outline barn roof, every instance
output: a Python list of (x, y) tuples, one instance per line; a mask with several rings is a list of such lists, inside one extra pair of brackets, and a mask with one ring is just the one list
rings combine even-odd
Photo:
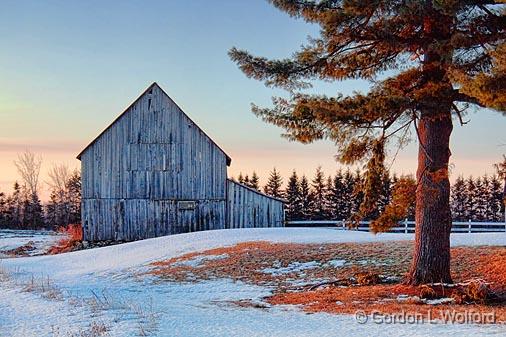
[(77, 155), (77, 159), (81, 160), (81, 157), (86, 150), (91, 146), (111, 127), (142, 97), (150, 90), (154, 87), (159, 88), (163, 94), (167, 96), (179, 109), (207, 138), (218, 148), (222, 151), (226, 158), (227, 166), (230, 166), (231, 162), (231, 159), (220, 146), (209, 137), (205, 131), (204, 131), (188, 116), (156, 82), (153, 82), (145, 91), (124, 110), (119, 116), (114, 119), (112, 123), (108, 126), (94, 139)]

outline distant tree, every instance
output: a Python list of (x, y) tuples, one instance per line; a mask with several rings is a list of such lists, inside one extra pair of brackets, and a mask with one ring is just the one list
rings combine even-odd
[(66, 187), (68, 195), (69, 209), (69, 224), (77, 224), (81, 223), (81, 185), (82, 187), (80, 171), (74, 170), (68, 178), (66, 183)]
[(6, 211), (7, 224), (6, 226), (10, 228), (20, 228), (24, 221), (23, 216), (23, 202), (24, 198), (20, 184), (16, 181), (13, 186), (13, 191), (12, 195), (7, 198)]
[(343, 177), (343, 190), (344, 188), (343, 194), (345, 197), (343, 201), (342, 211), (341, 215), (343, 219), (349, 219), (358, 207), (358, 201), (356, 200), (356, 196), (354, 192), (355, 190), (355, 178), (349, 169), (345, 173)]
[(40, 168), (42, 163), (42, 159), (40, 157), (29, 151), (25, 151), (24, 153), (18, 155), (18, 158), (14, 162), (18, 172), (21, 177), (23, 182), (23, 186), (26, 190), (28, 196), (38, 195)]
[(259, 190), (259, 178), (255, 171), (254, 170), (251, 178), (250, 181), (250, 187), (254, 189)]
[(51, 168), (48, 173), (50, 179), (47, 183), (50, 188), (50, 200), (46, 207), (46, 217), (52, 227), (61, 226), (67, 226), (70, 222), (70, 204), (68, 187), (67, 185), (70, 178), (70, 170), (67, 165), (62, 164), (60, 165), (55, 164)]
[(287, 187), (284, 194), (286, 201), (286, 210), (287, 220), (301, 220), (302, 216), (301, 195), (299, 180), (296, 171), (294, 170), (288, 181)]
[(325, 219), (327, 214), (326, 209), (326, 194), (325, 176), (321, 168), (322, 167), (318, 167), (312, 180), (311, 184), (312, 204), (311, 208), (312, 216), (311, 214), (312, 219), (319, 220)]
[(392, 181), (389, 172), (385, 171), (385, 172), (381, 180), (382, 180), (381, 190), (377, 208), (378, 215), (383, 212), (386, 206), (390, 203), (392, 195)]
[(44, 228), (45, 226), (44, 216), (43, 209), (42, 205), (37, 193), (29, 195), (24, 201), (23, 208), (23, 215), (24, 213), (23, 222), (23, 228), (28, 228), (37, 229)]
[(244, 183), (244, 178), (242, 174), (242, 172), (240, 172), (238, 176), (237, 181), (242, 184)]
[(342, 170), (339, 170), (336, 174), (327, 188), (328, 194), (327, 198), (329, 203), (329, 214), (332, 219), (337, 220), (343, 220), (346, 216), (344, 215), (345, 207), (345, 200), (352, 195), (346, 195), (345, 186), (344, 186)]
[[(474, 204), (475, 216), (474, 221), (485, 221), (487, 214), (487, 203), (489, 202), (488, 183), (488, 177), (485, 176), (484, 178), (478, 176), (475, 181), (475, 188), (476, 188), (474, 196)], [(486, 181), (483, 179), (486, 177)]]
[(264, 192), (269, 195), (274, 197), (281, 198), (283, 197), (283, 192), (282, 188), (283, 180), (281, 176), (275, 167), (270, 173), (269, 179), (268, 179), (267, 183), (264, 188)]
[(301, 211), (303, 220), (307, 220), (311, 219), (312, 211), (311, 206), (312, 208), (312, 193), (311, 193), (309, 184), (308, 180), (305, 175), (303, 175), (300, 181), (300, 189), (301, 207)]
[(360, 218), (360, 215), (363, 211), (360, 210), (361, 206), (364, 201), (364, 186), (365, 182), (363, 178), (362, 174), (358, 168), (352, 178), (353, 185), (353, 191), (351, 201), (352, 199), (351, 217)]
[[(417, 220), (413, 260), (406, 282), (410, 284), (437, 282), (451, 282), (450, 267), (450, 234), (451, 228), (449, 172), (450, 142), (454, 118), (464, 124), (462, 113), (470, 105), (506, 112), (506, 53), (504, 0), (437, 1), (433, 0), (415, 1), (271, 0), (272, 4), (289, 15), (320, 26), (319, 36), (312, 38), (290, 58), (272, 60), (252, 55), (246, 51), (232, 48), (228, 54), (247, 76), (288, 91), (290, 98), (275, 98), (273, 108), (253, 107), (254, 112), (266, 121), (285, 129), (284, 136), (306, 144), (321, 139), (329, 139), (337, 145), (339, 161), (347, 164), (368, 161), (362, 184), (363, 202), (358, 215), (369, 213), (374, 209), (381, 178), (384, 172), (386, 146), (408, 137), (412, 128), (419, 142), (417, 178)], [(340, 81), (358, 78), (371, 81), (374, 85), (366, 94), (357, 92), (349, 96), (339, 94), (333, 97), (304, 92), (314, 80)]]
[(453, 220), (458, 221), (466, 221), (467, 211), (467, 192), (466, 183), (462, 176), (459, 176), (455, 181), (451, 189), (451, 207)]
[(475, 179), (471, 176), (466, 179), (466, 220), (466, 221), (470, 220), (472, 221), (477, 219), (478, 215), (478, 213), (476, 205), (477, 195), (478, 191), (477, 191)]
[(502, 208), (504, 216), (504, 221), (506, 221), (506, 213), (505, 209), (506, 203), (506, 155), (503, 155), (503, 161), (494, 165), (496, 169), (499, 178), (503, 180), (503, 203)]
[(244, 177), (243, 184), (246, 186), (250, 187), (250, 179), (247, 173)]
[(489, 207), (490, 217), (488, 221), (500, 222), (505, 220), (504, 215), (503, 191), (503, 187), (501, 181), (497, 175), (493, 175), (490, 180), (490, 187), (491, 199), (489, 203)]
[(7, 228), (8, 223), (8, 219), (7, 214), (8, 214), (7, 209), (7, 199), (5, 193), (1, 192), (0, 193), (0, 228)]

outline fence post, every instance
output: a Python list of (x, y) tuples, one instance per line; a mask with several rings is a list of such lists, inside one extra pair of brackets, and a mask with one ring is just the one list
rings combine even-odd
[(408, 231), (408, 220), (406, 217), (404, 221), (405, 232), (407, 235)]
[(471, 233), (472, 231), (471, 219), (470, 221), (469, 219), (468, 224), (468, 233)]

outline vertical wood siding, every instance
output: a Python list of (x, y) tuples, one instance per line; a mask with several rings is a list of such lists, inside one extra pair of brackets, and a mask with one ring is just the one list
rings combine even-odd
[(227, 228), (244, 228), (267, 227), (280, 227), (284, 226), (284, 205), (281, 200), (267, 196), (255, 190), (235, 182), (231, 180), (227, 180)]
[[(107, 240), (132, 240), (198, 230), (224, 228), (225, 224), (226, 192), (226, 174), (227, 158), (225, 153), (195, 124), (178, 107), (157, 85), (153, 86), (135, 102), (81, 154), (82, 172), (82, 211), (84, 234), (85, 239), (90, 241)], [(195, 210), (178, 210), (178, 203), (182, 200), (195, 201)]]

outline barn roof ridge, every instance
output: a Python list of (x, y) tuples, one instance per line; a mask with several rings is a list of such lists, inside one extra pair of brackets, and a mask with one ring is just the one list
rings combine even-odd
[(83, 153), (91, 146), (110, 128), (140, 99), (153, 88), (155, 87), (159, 88), (162, 93), (169, 98), (169, 99), (196, 127), (224, 154), (226, 158), (226, 163), (229, 167), (231, 163), (231, 158), (200, 126), (192, 120), (180, 106), (170, 97), (160, 85), (155, 81), (150, 85), (120, 114), (104, 129), (78, 154), (76, 158), (80, 160)]
[(279, 201), (285, 203), (288, 201), (282, 198), (275, 197), (268, 194), (262, 192), (256, 189), (239, 182), (231, 178), (227, 178), (227, 181), (229, 181), (238, 185), (255, 193), (265, 197)]

